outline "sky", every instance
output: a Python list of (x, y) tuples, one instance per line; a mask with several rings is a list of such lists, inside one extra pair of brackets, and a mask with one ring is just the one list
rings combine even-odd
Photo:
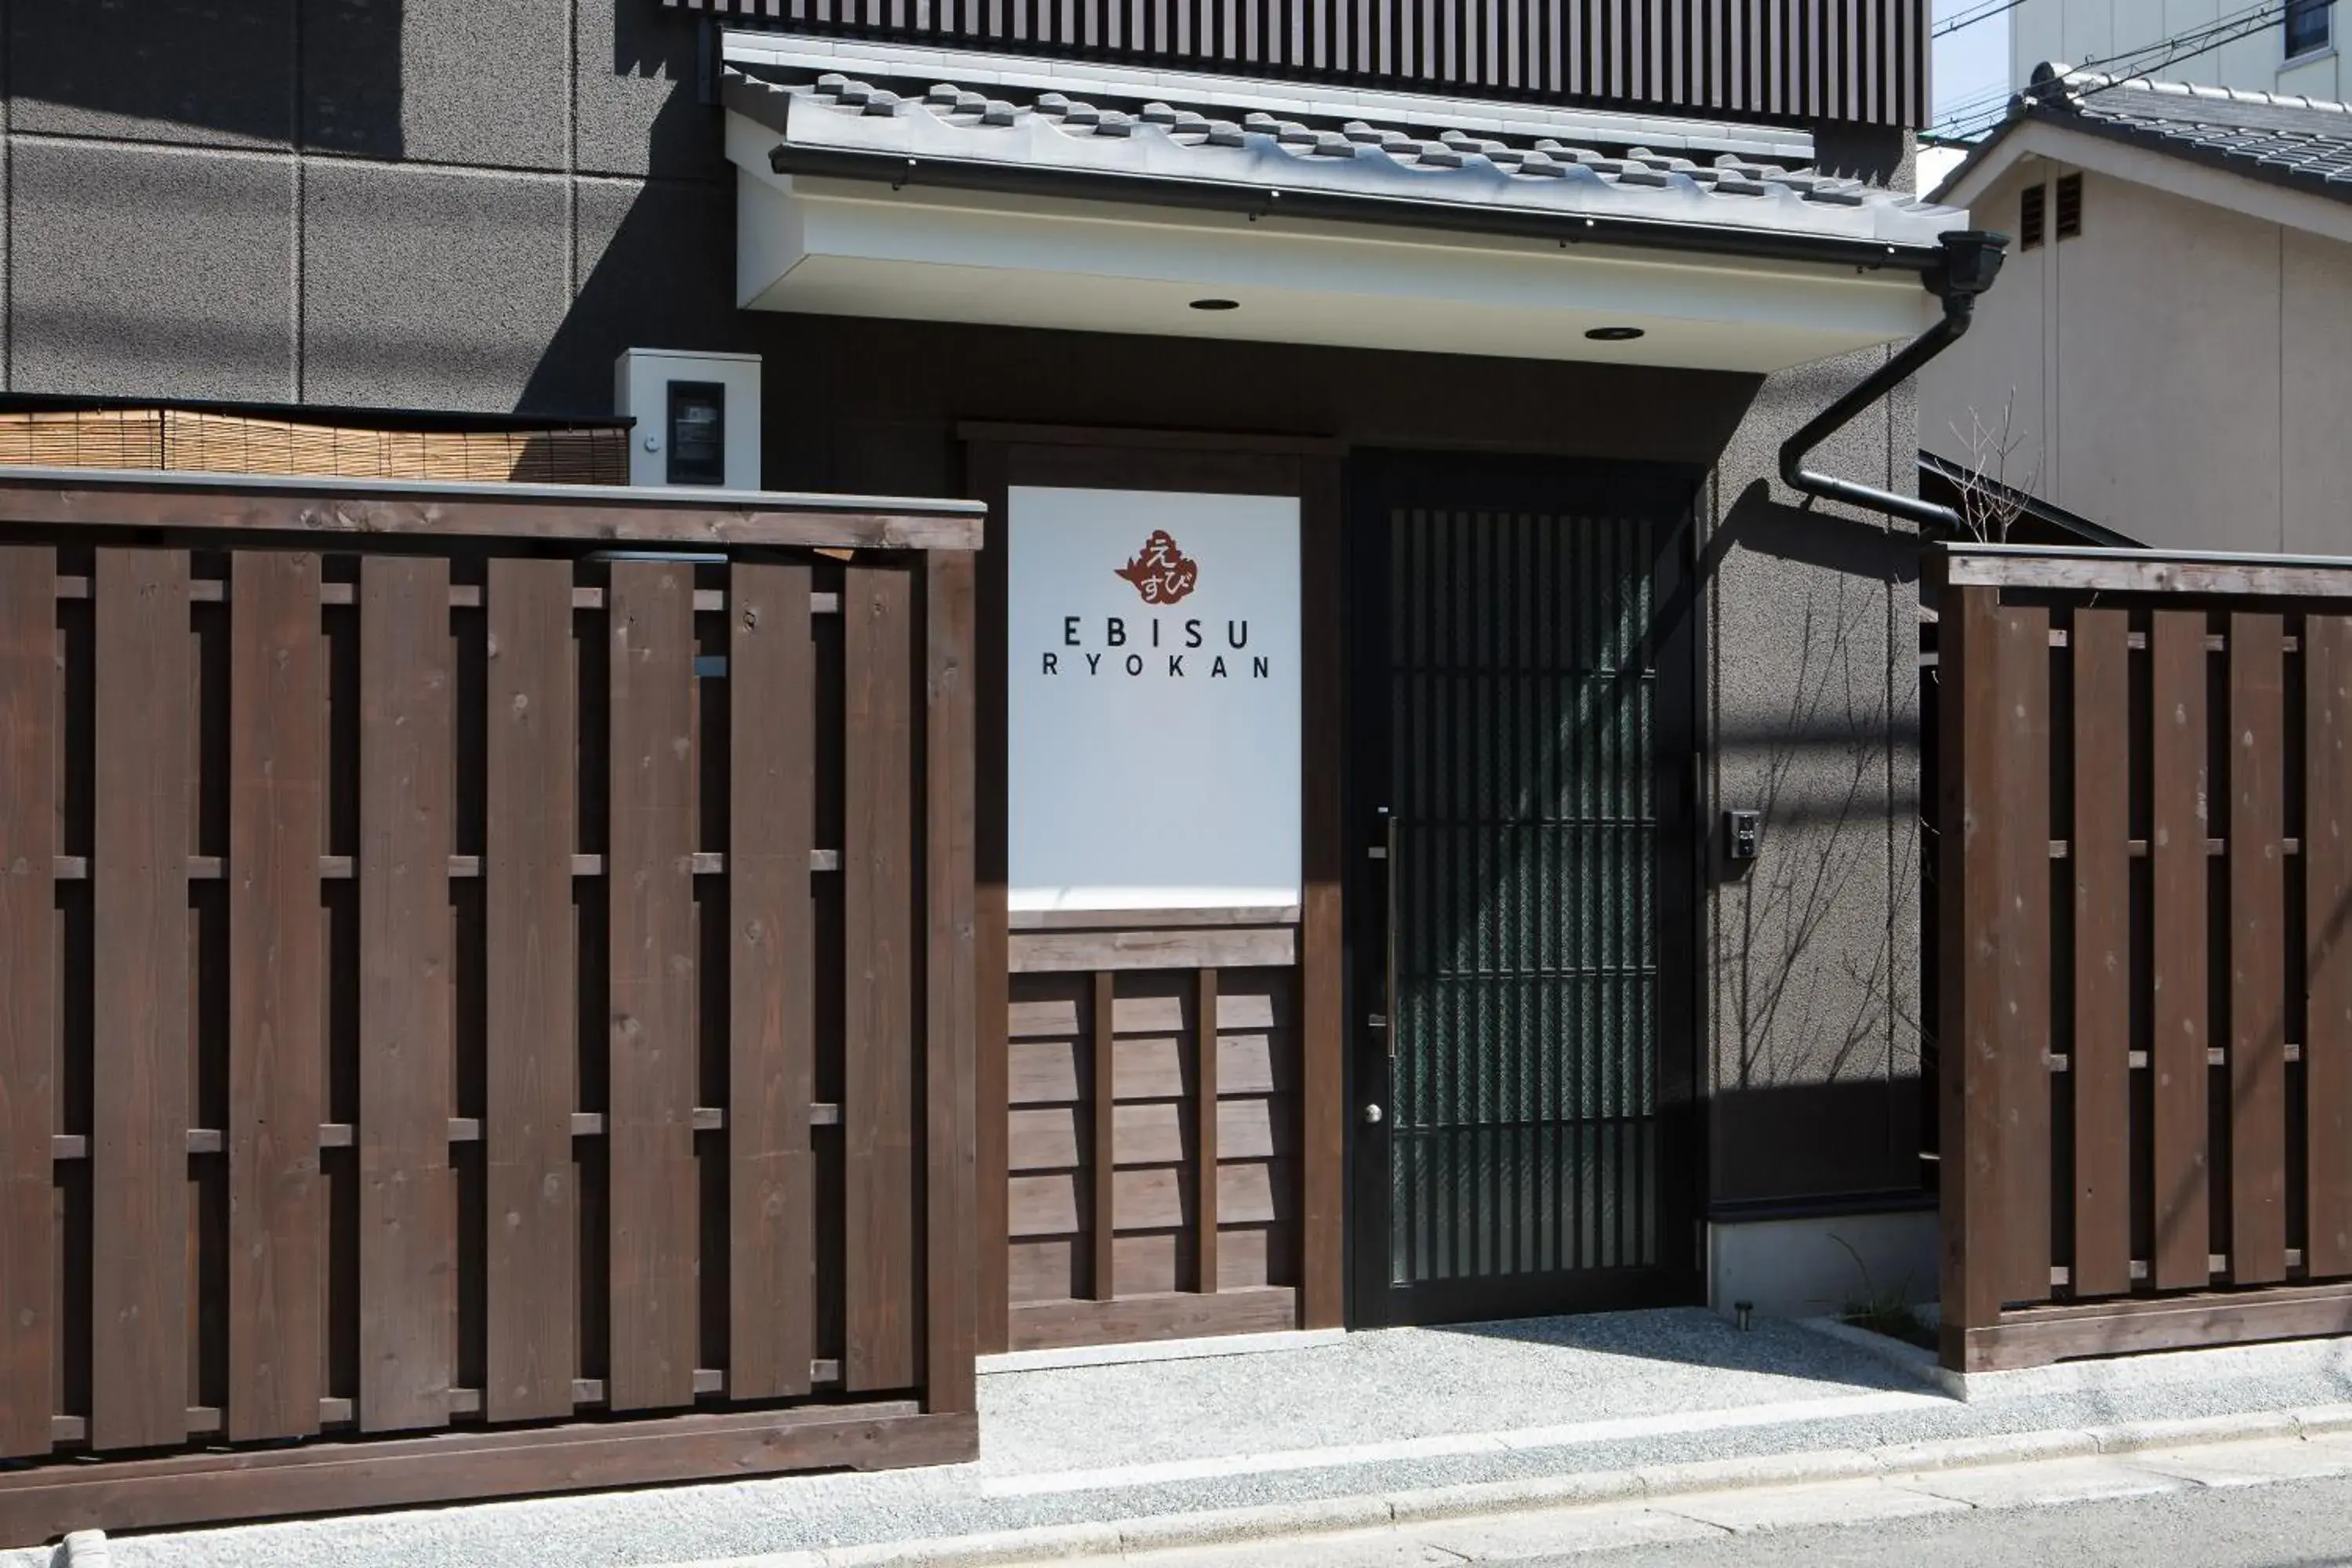
[[(2002, 11), (1933, 40), (1932, 81), (1935, 98), (1933, 118), (1939, 124), (1958, 106), (1983, 104), (1988, 94), (2007, 92), (2010, 64), (2010, 14)], [(1956, 150), (1923, 148), (1919, 155), (1918, 190), (1931, 192), (1960, 161), (1963, 154)], [(1938, 25), (1952, 16), (1983, 11), (1990, 0), (1935, 0), (1933, 14)]]
[[(2010, 65), (2010, 15), (2003, 11), (1934, 40), (1932, 69), (1936, 119), (1940, 121), (1952, 107), (1997, 89), (2007, 89)], [(1984, 10), (1990, 0), (1935, 0), (1933, 14), (1938, 26), (1951, 16)]]

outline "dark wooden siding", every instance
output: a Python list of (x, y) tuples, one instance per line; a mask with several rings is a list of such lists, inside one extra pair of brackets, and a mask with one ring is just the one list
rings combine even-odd
[(833, 34), (1188, 68), (1369, 83), (1402, 89), (1654, 107), (1735, 118), (1918, 127), (1928, 106), (1926, 0), (942, 0), (926, 6), (898, 0), (663, 0), (677, 8)]

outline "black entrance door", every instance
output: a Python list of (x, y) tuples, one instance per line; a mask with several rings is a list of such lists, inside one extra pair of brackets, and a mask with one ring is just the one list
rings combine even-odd
[(1689, 1300), (1696, 1286), (1693, 1088), (1693, 658), (1686, 528), (1696, 474), (1653, 467), (1391, 458), (1365, 459), (1351, 475), (1351, 954), (1354, 1310), (1360, 1322), (1454, 1321)]

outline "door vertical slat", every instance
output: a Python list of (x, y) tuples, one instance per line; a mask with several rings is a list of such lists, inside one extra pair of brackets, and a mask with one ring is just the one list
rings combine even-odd
[(2305, 620), (2305, 785), (2303, 831), (2305, 913), (2306, 1039), (2303, 1042), (2306, 1110), (2306, 1268), (2314, 1279), (2352, 1275), (2352, 616), (2314, 615)]
[(453, 1098), (452, 918), (446, 873), (453, 843), (454, 736), (448, 562), (440, 557), (366, 556), (360, 582), (361, 841), (358, 860), (361, 982), (358, 1154), (360, 1187), (358, 1422), (369, 1432), (446, 1424), (456, 1351), (456, 1184), (447, 1147)]
[(2208, 1044), (2208, 760), (2206, 616), (2198, 612), (2158, 611), (2151, 616), (2152, 780), (2151, 864), (2153, 907), (2152, 1028), (2155, 1284), (2162, 1289), (2204, 1285), (2210, 1281), (2207, 1058)]
[(1208, 1294), (1219, 1289), (1218, 1181), (1219, 1141), (1218, 1034), (1216, 1022), (1220, 984), (1218, 970), (1208, 968), (1198, 972), (1195, 1013), (1196, 1079), (1195, 1084), (1195, 1238), (1196, 1289)]
[(911, 988), (914, 977), (912, 753), (909, 714), (913, 697), (911, 579), (904, 570), (854, 565), (846, 571), (842, 600), (845, 679), (845, 837), (842, 865), (847, 969), (843, 1119), (846, 1198), (846, 1386), (854, 1391), (907, 1386), (916, 1374), (912, 1306), (915, 1289), (914, 1177)]
[(730, 567), (729, 675), (730, 771), (728, 837), (730, 1016), (729, 1072), (730, 1310), (729, 1391), (737, 1399), (807, 1393), (814, 1347), (813, 1163), (808, 1108), (813, 1096), (814, 940), (809, 864), (814, 843), (814, 666), (809, 614), (811, 574), (807, 566), (738, 563)]
[(2286, 970), (2284, 959), (2284, 622), (2277, 615), (2234, 614), (2229, 626), (2229, 879), (2231, 1150), (2231, 1274), (2237, 1285), (2277, 1282), (2285, 1278), (2286, 1110), (2284, 1005)]
[(186, 1131), (191, 1123), (187, 866), (190, 846), (189, 561), (184, 552), (106, 549), (97, 552), (95, 666), (96, 797), (91, 874), (95, 947), (105, 967), (92, 1006), (92, 1355), (90, 1441), (100, 1449), (175, 1445), (186, 1440), (189, 1263)]
[(309, 553), (246, 551), (233, 556), (230, 617), (228, 917), (229, 1094), (228, 1380), (226, 1426), (232, 1440), (295, 1436), (318, 1431), (322, 1384), (327, 1215), (317, 1128), (325, 1118), (324, 928), (320, 913), (320, 855), (324, 846), (325, 712), (319, 556)]
[(578, 1181), (570, 1125), (577, 1101), (577, 939), (571, 859), (578, 846), (578, 706), (571, 563), (500, 557), (489, 563), (487, 601), (486, 841), (483, 865), (487, 998), (485, 1105), (486, 1253), (486, 1413), (492, 1421), (569, 1417), (577, 1372)]
[(55, 552), (45, 546), (0, 546), (0, 1456), (42, 1455), (50, 1449), (58, 1336), (51, 1140), (57, 1125), (55, 1056), (58, 996), (53, 957), (58, 724)]
[(696, 1083), (693, 884), (695, 771), (691, 742), (694, 696), (691, 568), (681, 562), (615, 563), (609, 590), (610, 723), (610, 1167), (611, 1260), (609, 1403), (617, 1411), (691, 1404), (699, 1320), (696, 1269), (698, 1194), (691, 1128)]
[(2130, 1287), (2130, 1024), (2129, 813), (2119, 806), (2129, 799), (2128, 616), (2122, 610), (2077, 610), (2072, 626), (2074, 747), (2071, 869), (2074, 903), (2073, 1070), (2074, 1167), (2074, 1289), (2078, 1297), (2123, 1293)]
[(1087, 1145), (1091, 1179), (1089, 1211), (1092, 1294), (1096, 1300), (1108, 1301), (1115, 1297), (1116, 1186), (1114, 978), (1109, 971), (1098, 971), (1092, 976), (1090, 1039), (1092, 1056), (1088, 1095), (1091, 1126)]

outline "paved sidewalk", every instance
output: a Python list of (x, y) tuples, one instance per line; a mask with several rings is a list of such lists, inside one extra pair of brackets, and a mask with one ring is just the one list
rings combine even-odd
[[(554, 1563), (642, 1568), (866, 1548), (853, 1559), (956, 1558), (946, 1543), (1029, 1530), (1066, 1550), (1121, 1541), (1103, 1521), (1151, 1520), (1169, 1546), (1234, 1533), (1392, 1521), (1396, 1497), (1467, 1500), (1480, 1510), (1559, 1506), (1588, 1483), (1601, 1494), (1629, 1475), (1708, 1461), (1744, 1467), (1740, 1486), (1800, 1456), (1843, 1455), (1855, 1475), (1879, 1476), (1895, 1446), (1969, 1438), (1984, 1459), (2098, 1449), (2085, 1428), (2320, 1406), (2352, 1400), (2352, 1342), (2236, 1350), (2111, 1363), (2049, 1391), (1962, 1404), (1866, 1349), (1790, 1323), (1765, 1320), (1747, 1333), (1702, 1310), (1684, 1310), (1355, 1334), (1332, 1343), (1262, 1353), (990, 1374), (982, 1380), (982, 1460), (929, 1471), (776, 1479), (194, 1531), (111, 1542), (115, 1568), (245, 1568)], [(0, 1552), (0, 1568), (48, 1568), (46, 1552)]]
[[(2278, 1489), (2281, 1499), (2316, 1483), (2333, 1483), (2334, 1508), (2314, 1519), (2302, 1538), (2328, 1554), (2298, 1561), (2342, 1561), (2348, 1543), (2343, 1523), (2352, 1474), (2352, 1432), (2147, 1448), (2110, 1455), (1979, 1467), (1888, 1472), (1883, 1476), (1691, 1491), (1632, 1500), (1404, 1523), (1309, 1537), (1126, 1553), (1120, 1560), (1133, 1568), (1401, 1568), (1407, 1564), (1685, 1563), (1915, 1561), (1918, 1546), (1948, 1542), (1945, 1562), (2058, 1562), (2056, 1553), (2021, 1546), (2021, 1541), (2065, 1535), (2067, 1526), (2014, 1518), (2025, 1510), (2077, 1510), (2089, 1504), (2129, 1504)], [(2068, 1558), (2146, 1564), (2156, 1544), (2184, 1563), (2210, 1561), (2171, 1521), (2172, 1540), (2129, 1540), (2143, 1516), (2134, 1511), (2074, 1526)], [(1744, 1549), (1736, 1543), (1755, 1536), (1776, 1539)], [(2252, 1561), (2274, 1564), (2279, 1557), (2258, 1552)]]

